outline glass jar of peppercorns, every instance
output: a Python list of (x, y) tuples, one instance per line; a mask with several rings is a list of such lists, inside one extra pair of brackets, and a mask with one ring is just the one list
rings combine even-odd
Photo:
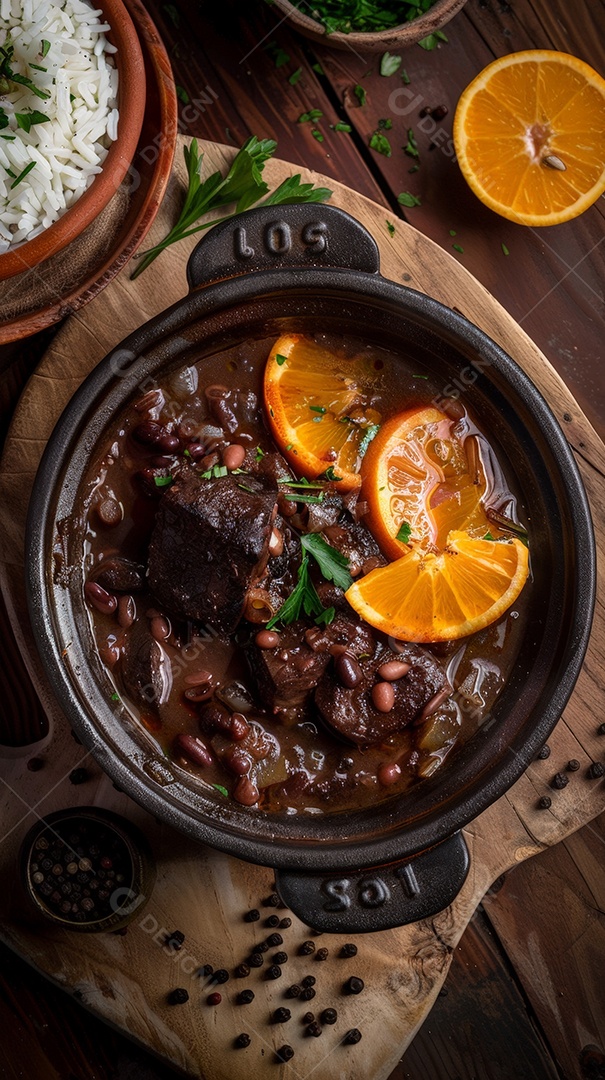
[(92, 807), (63, 809), (39, 820), (25, 836), (20, 853), (21, 878), (28, 897), (41, 915), (64, 928), (87, 932), (114, 931), (122, 928), (141, 911), (150, 896), (155, 880), (155, 866), (149, 845), (140, 830), (124, 818), (110, 811)]

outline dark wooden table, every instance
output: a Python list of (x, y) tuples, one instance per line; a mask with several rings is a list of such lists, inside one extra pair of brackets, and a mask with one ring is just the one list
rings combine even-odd
[[(403, 217), (458, 258), (497, 297), (553, 363), (602, 437), (605, 433), (603, 257), (605, 234), (603, 199), (573, 223), (539, 230), (513, 225), (484, 208), (467, 188), (449, 151), (452, 118), (460, 92), (493, 57), (526, 48), (550, 48), (572, 53), (602, 72), (605, 68), (605, 14), (598, 0), (471, 0), (446, 29), (448, 41), (432, 52), (413, 45), (402, 56), (409, 81), (379, 76), (379, 57), (312, 45), (295, 33), (275, 8), (260, 2), (240, 8), (230, 0), (217, 4), (146, 0), (170, 53), (179, 90), (182, 132), (239, 146), (250, 134), (278, 139), (278, 156), (334, 177), (381, 203), (389, 220)], [(393, 1080), (582, 1080), (605, 1080), (605, 1016), (603, 1005), (605, 869), (601, 870), (605, 825), (601, 819), (565, 843), (522, 866), (494, 887), (465, 933), (436, 1006), (393, 1075)], [(0, 1077), (72, 1080), (151, 1080), (176, 1075), (100, 1023), (2, 947), (0, 979)], [(0, 408), (3, 421), (10, 419), (22, 388), (53, 334), (51, 330), (0, 353)], [(29, 731), (35, 730), (38, 705), (20, 671), (7, 636), (6, 660), (0, 673), (6, 743), (26, 717)], [(391, 157), (380, 155), (367, 145), (380, 120), (390, 120)], [(420, 168), (402, 151), (410, 127), (417, 137)], [(315, 126), (324, 139), (313, 136), (313, 125), (296, 123), (300, 114), (312, 108), (322, 112)], [(421, 204), (407, 211), (396, 200), (402, 190), (416, 194)], [(557, 902), (563, 883), (571, 890), (573, 911)], [(445, 105), (448, 113), (438, 123), (420, 112)], [(363, 85), (368, 99), (361, 108), (352, 88)], [(338, 121), (352, 125), (350, 134), (332, 130)], [(578, 948), (588, 933), (595, 948)], [(527, 964), (528, 947), (536, 963)]]

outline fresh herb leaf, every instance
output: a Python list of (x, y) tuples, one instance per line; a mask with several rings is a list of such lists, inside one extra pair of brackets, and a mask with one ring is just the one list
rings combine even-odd
[(286, 484), (294, 489), (302, 489), (311, 490), (316, 489), (323, 490), (324, 485), (320, 482), (311, 482), (304, 478), (299, 481), (295, 481), (288, 477), (280, 477), (277, 481), (278, 484)]
[(283, 364), (287, 361), (287, 357), (281, 354), (276, 354), (275, 359), (278, 366), (283, 366)]
[(330, 625), (333, 621), (335, 617), (335, 607), (330, 607), (325, 609), (322, 613), (315, 618), (316, 625), (322, 625), (326, 626)]
[(30, 68), (35, 70), (38, 71), (45, 73), (48, 71), (47, 67), (46, 67), (30, 62), (29, 65)]
[(402, 80), (405, 85), (409, 85), (411, 81), (409, 76), (405, 68), (403, 68), (401, 72), (401, 76)]
[(311, 132), (312, 136), (320, 143), (324, 141), (324, 136), (318, 129), (314, 128)]
[(350, 124), (339, 122), (333, 125), (330, 125), (332, 129), (337, 132), (342, 132), (349, 133), (353, 130)]
[(120, 699), (119, 694), (114, 692), (114, 693), (111, 694), (111, 700), (114, 701), (120, 701)]
[(210, 469), (203, 472), (199, 474), (201, 478), (205, 479), (218, 478), (226, 476), (228, 472), (227, 468), (224, 466), (215, 465)]
[(327, 411), (325, 407), (316, 405), (310, 405), (309, 407), (310, 411), (313, 411), (321, 414), (325, 414), (326, 412)]
[(300, 79), (302, 75), (302, 67), (300, 67), (290, 75), (288, 79), (289, 84), (293, 86), (297, 84)]
[(404, 148), (404, 153), (411, 157), (418, 158), (419, 154), (417, 143), (413, 129), (409, 128), (407, 133), (408, 139), (406, 146)]
[(286, 65), (290, 62), (290, 57), (288, 53), (276, 44), (276, 42), (270, 42), (266, 47), (267, 51), (271, 53), (276, 69)]
[(14, 113), (19, 128), (29, 133), (32, 125), (47, 122), (51, 119), (47, 115), (37, 110), (31, 110), (26, 113)]
[(302, 612), (310, 616), (320, 616), (325, 610), (309, 575), (309, 556), (305, 554), (298, 569), (297, 576), (297, 583), (291, 594), (277, 612), (266, 625), (266, 629), (271, 629), (279, 622), (288, 625), (300, 618)]
[(366, 429), (363, 437), (360, 443), (358, 451), (359, 456), (363, 457), (365, 454), (371, 441), (375, 438), (379, 430), (380, 426), (379, 424), (370, 424)]
[[(37, 163), (34, 160), (25, 167), (19, 175), (15, 177), (15, 178), (10, 186), (11, 190), (15, 188), (33, 169)], [(8, 170), (7, 171), (12, 177), (13, 173)]]
[(412, 378), (416, 379), (427, 380), (428, 376), (424, 374), (414, 374), (413, 373)]
[(506, 245), (503, 242), (501, 245), (502, 251), (505, 256), (507, 256), (510, 254), (509, 250)]
[(369, 144), (369, 146), (377, 152), (387, 157), (390, 157), (392, 153), (391, 145), (387, 137), (380, 132), (376, 131), (371, 137)]
[(349, 560), (324, 540), (319, 533), (309, 533), (301, 536), (301, 543), (304, 550), (313, 556), (325, 580), (333, 582), (337, 586), (345, 591), (354, 583), (349, 571)]
[(178, 99), (185, 105), (189, 104), (190, 100), (189, 96), (186, 90), (180, 85), (176, 85), (175, 88)]
[(332, 194), (331, 189), (316, 187), (311, 183), (301, 183), (301, 174), (296, 174), (283, 181), (277, 189), (262, 201), (261, 205), (282, 205), (296, 203), (321, 203), (329, 200)]
[(386, 218), (386, 223), (387, 229), (391, 237), (395, 235), (396, 230), (394, 224), (387, 219)]
[(396, 538), (399, 541), (405, 544), (408, 544), (410, 538), (412, 529), (410, 523), (403, 521), (397, 533)]
[(390, 118), (384, 119), (378, 119), (378, 130), (391, 130), (393, 125)]
[(393, 75), (398, 71), (402, 63), (402, 56), (390, 54), (387, 50), (382, 56), (380, 62), (380, 75), (386, 77)]
[(367, 99), (367, 93), (364, 87), (359, 84), (354, 86), (354, 93), (361, 107), (365, 106)]
[(0, 131), (9, 126), (9, 118), (5, 111), (0, 106)]
[(46, 40), (47, 39), (42, 39), (41, 44), (41, 48), (40, 52), (43, 59), (46, 57), (50, 49), (50, 41)]
[(320, 75), (324, 75), (324, 70), (319, 62), (317, 62), (312, 64), (312, 70), (315, 72)]
[(284, 498), (289, 501), (305, 503), (306, 504), (321, 504), (324, 500), (323, 492), (316, 496), (306, 495), (298, 492), (296, 493), (284, 493)]
[(424, 50), (431, 51), (437, 48), (440, 42), (448, 42), (447, 36), (442, 31), (438, 30), (417, 42)]
[(452, 244), (453, 249), (462, 254), (464, 251), (463, 247), (457, 243)]
[(39, 98), (46, 99), (51, 96), (50, 91), (44, 90), (36, 86), (34, 82), (28, 77), (15, 72), (12, 67), (12, 62), (14, 55), (14, 47), (5, 43), (5, 46), (0, 46), (0, 93), (7, 93), (10, 89), (10, 82), (15, 83), (26, 87)]
[(228, 798), (228, 791), (223, 785), (217, 784), (212, 784), (212, 787), (218, 791), (222, 795), (226, 798)]
[(497, 539), (491, 534), (492, 533), (488, 530), (484, 536), (481, 538), (484, 540), (490, 541), (494, 541)]
[(154, 482), (155, 486), (161, 488), (170, 486), (172, 484), (173, 480), (172, 476), (154, 476)]
[(397, 200), (400, 204), (410, 208), (421, 205), (421, 199), (408, 192), (402, 192), (397, 196)]
[(420, 166), (418, 162), (416, 162), (408, 171), (409, 174), (412, 174), (418, 171), (419, 171)]
[(456, 236), (457, 234), (456, 230), (450, 229), (449, 231), (449, 235), (452, 236)]
[(331, 465), (321, 474), (321, 478), (330, 481), (336, 482), (342, 480), (343, 478), (335, 474), (335, 469), (333, 465)]
[(303, 112), (298, 118), (298, 123), (305, 123), (311, 121), (315, 121), (320, 118), (324, 115), (321, 109), (312, 109), (307, 112)]
[(265, 451), (259, 446), (258, 445), (255, 449), (255, 458), (256, 462), (259, 462), (265, 455)]

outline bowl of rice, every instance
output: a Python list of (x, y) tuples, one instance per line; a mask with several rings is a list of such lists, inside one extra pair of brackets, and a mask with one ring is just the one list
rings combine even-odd
[(103, 0), (100, 7), (86, 0), (0, 0), (0, 280), (28, 271), (64, 248), (88, 227), (111, 200), (132, 164), (142, 126), (145, 106), (145, 68), (137, 32), (122, 0)]

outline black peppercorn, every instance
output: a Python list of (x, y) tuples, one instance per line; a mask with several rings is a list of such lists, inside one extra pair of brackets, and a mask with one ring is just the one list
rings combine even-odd
[(326, 948), (322, 948), (317, 951), (315, 957), (315, 961), (324, 961), (328, 958), (329, 954), (329, 950)]
[(79, 785), (85, 783), (89, 778), (89, 772), (84, 768), (78, 768), (73, 770), (69, 774), (69, 781), (74, 785)]
[(286, 992), (286, 996), (290, 998), (296, 998), (300, 996), (301, 992), (301, 987), (297, 984), (292, 984)]
[(245, 1048), (249, 1046), (251, 1042), (251, 1038), (247, 1033), (243, 1032), (234, 1040), (234, 1046), (237, 1048)]
[(357, 955), (358, 950), (356, 945), (352, 943), (345, 943), (342, 947), (339, 953), (340, 957), (347, 958), (351, 958)]
[(574, 772), (579, 770), (581, 766), (579, 761), (576, 759), (570, 759), (567, 765), (567, 771)]
[(549, 746), (546, 743), (540, 750), (537, 755), (537, 760), (545, 760), (549, 758), (551, 751)]
[(343, 991), (348, 994), (357, 994), (361, 993), (365, 985), (362, 979), (358, 977), (351, 976), (343, 986)]
[(39, 757), (31, 757), (27, 763), (27, 767), (29, 771), (38, 771), (44, 767), (44, 759)]
[(255, 996), (253, 990), (247, 989), (242, 991), (238, 994), (236, 999), (237, 1003), (243, 1005), (251, 1003), (254, 999)]
[(279, 921), (279, 927), (285, 929), (290, 928), (292, 924), (292, 920), (287, 916)]
[(301, 985), (303, 988), (307, 988), (316, 985), (316, 979), (313, 975), (309, 975), (302, 979)]
[(434, 120), (438, 121), (444, 119), (448, 113), (448, 109), (446, 105), (443, 104), (438, 106), (431, 110), (431, 115)]
[(342, 1041), (345, 1044), (357, 1044), (361, 1039), (361, 1032), (356, 1028), (351, 1028), (345, 1035)]
[(602, 763), (598, 762), (593, 762), (590, 766), (587, 772), (588, 779), (599, 779), (605, 775), (605, 767)]
[(246, 978), (250, 973), (250, 969), (249, 964), (243, 963), (237, 966), (234, 973), (237, 978)]
[(313, 941), (309, 940), (303, 942), (298, 951), (300, 955), (308, 955), (312, 954), (315, 950), (315, 945)]
[(182, 947), (186, 936), (181, 931), (175, 930), (166, 939), (165, 945), (174, 951), (179, 951)]
[(290, 1061), (294, 1055), (294, 1050), (290, 1045), (286, 1044), (276, 1052), (276, 1056), (278, 1061), (285, 1062)]
[(229, 972), (225, 969), (217, 969), (214, 973), (211, 981), (214, 983), (222, 984), (227, 982), (229, 979)]
[(256, 953), (251, 954), (247, 961), (248, 965), (252, 968), (258, 968), (264, 964), (264, 960), (263, 956), (259, 953), (255, 952)]
[(287, 1022), (291, 1019), (291, 1014), (290, 1010), (284, 1007), (280, 1007), (274, 1011), (271, 1017), (271, 1022), (279, 1024)]
[(316, 1020), (307, 1026), (306, 1032), (308, 1036), (315, 1037), (319, 1037), (322, 1033), (322, 1027)]
[(279, 964), (277, 965), (285, 964), (288, 960), (288, 954), (282, 951), (275, 953), (272, 959), (274, 964)]
[(277, 927), (280, 922), (279, 916), (275, 915), (271, 915), (265, 920), (264, 925), (268, 927)]
[(314, 998), (316, 993), (315, 989), (312, 987), (307, 987), (301, 991), (300, 999), (306, 1001), (310, 1000)]
[(320, 1019), (325, 1024), (332, 1025), (336, 1023), (337, 1019), (337, 1011), (332, 1008), (327, 1008), (322, 1011)]
[(275, 933), (271, 935), (266, 939), (267, 945), (271, 947), (276, 947), (283, 944), (283, 937), (279, 934)]
[(315, 1020), (315, 1016), (313, 1012), (308, 1012), (303, 1015), (302, 1020), (303, 1024), (309, 1024)]
[(552, 804), (552, 799), (548, 796), (542, 796), (538, 802), (538, 807), (541, 809), (549, 809)]
[(186, 1003), (189, 999), (189, 995), (187, 990), (183, 988), (174, 988), (169, 994), (167, 1000), (170, 1005), (178, 1005)]
[(263, 906), (267, 906), (276, 907), (280, 906), (281, 902), (280, 898), (278, 894), (274, 892), (268, 897), (262, 901)]
[(260, 917), (260, 912), (256, 909), (252, 909), (248, 911), (244, 917), (244, 920), (248, 922), (253, 922), (257, 921)]
[(264, 953), (268, 951), (269, 945), (266, 941), (262, 941), (255, 945), (254, 951), (260, 953)]
[(605, 735), (605, 723), (601, 723), (597, 729), (597, 733), (600, 735)]
[(273, 980), (280, 978), (282, 975), (282, 971), (280, 965), (272, 964), (267, 970), (266, 974), (266, 978)]
[(202, 966), (199, 970), (198, 975), (202, 977), (206, 978), (212, 975), (214, 970), (212, 965), (208, 964)]
[(554, 775), (554, 776), (551, 782), (551, 787), (556, 790), (562, 790), (568, 785), (569, 781), (569, 777), (563, 773), (559, 772)]

